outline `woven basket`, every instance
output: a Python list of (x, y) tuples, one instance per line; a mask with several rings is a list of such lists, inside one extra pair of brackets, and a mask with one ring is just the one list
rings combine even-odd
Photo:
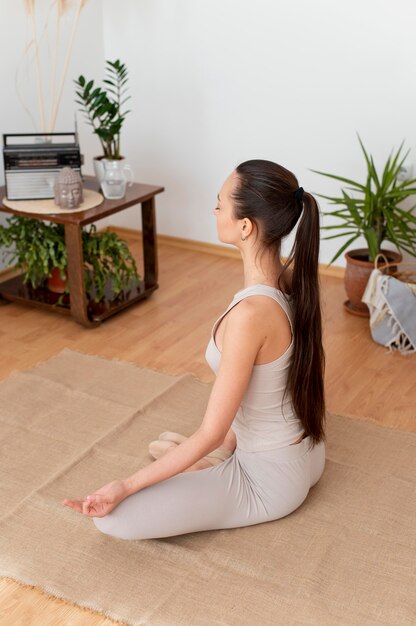
[[(378, 269), (383, 273), (387, 275), (393, 276), (397, 279), (403, 282), (411, 284), (416, 284), (416, 262), (399, 262), (395, 261), (395, 262), (388, 263), (386, 257), (382, 253), (378, 253), (376, 257), (374, 263), (375, 269)], [(378, 267), (379, 257), (383, 257), (386, 262), (382, 266)], [(414, 269), (406, 270), (402, 270), (402, 266), (409, 266)], [(387, 267), (387, 271), (383, 271), (386, 269)]]

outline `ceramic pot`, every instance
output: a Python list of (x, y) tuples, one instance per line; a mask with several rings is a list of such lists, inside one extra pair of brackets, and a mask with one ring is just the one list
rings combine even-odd
[[(96, 177), (99, 182), (101, 188), (101, 183), (105, 175), (104, 159), (105, 160), (110, 160), (108, 159), (102, 155), (103, 156), (97, 156), (93, 158), (93, 163), (94, 173)], [(125, 157), (121, 156), (119, 160), (123, 162), (124, 162)]]
[(130, 166), (126, 164), (123, 160), (113, 160), (103, 159), (102, 161), (104, 165), (104, 177), (101, 182), (101, 188), (105, 198), (112, 200), (125, 198), (126, 193), (126, 187), (132, 185), (132, 172)]
[[(369, 310), (367, 304), (361, 301), (364, 292), (370, 275), (374, 268), (374, 262), (369, 260), (369, 252), (367, 248), (363, 248), (348, 251), (344, 255), (347, 263), (344, 278), (344, 284), (348, 299), (343, 303), (345, 310), (353, 314), (364, 317), (369, 317)], [(401, 253), (381, 248), (379, 252), (383, 253), (389, 263), (394, 262), (400, 262), (403, 258)], [(386, 264), (380, 257), (376, 267), (381, 267)], [(392, 266), (386, 271), (391, 272), (396, 270), (397, 266)]]
[(102, 162), (103, 156), (93, 157), (93, 166), (95, 175), (101, 187), (101, 182), (104, 176), (104, 165)]
[[(55, 293), (64, 293), (67, 285), (67, 278), (64, 282), (61, 278), (59, 268), (53, 268), (51, 272), (51, 276), (48, 277), (47, 282), (47, 286), (49, 290)], [(68, 277), (67, 269), (66, 274)]]

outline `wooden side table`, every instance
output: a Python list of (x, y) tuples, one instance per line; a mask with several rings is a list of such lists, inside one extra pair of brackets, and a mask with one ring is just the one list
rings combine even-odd
[[(158, 268), (155, 205), (155, 196), (164, 191), (164, 187), (136, 183), (127, 188), (125, 199), (117, 200), (104, 200), (98, 207), (79, 212), (64, 214), (37, 214), (14, 210), (3, 205), (1, 199), (5, 197), (5, 188), (0, 186), (0, 211), (50, 222), (60, 223), (64, 225), (68, 260), (68, 278), (70, 294), (63, 297), (62, 302), (58, 304), (60, 294), (56, 294), (43, 287), (34, 289), (29, 285), (23, 285), (23, 276), (19, 275), (0, 283), (0, 300), (17, 302), (48, 309), (52, 309), (60, 313), (69, 314), (79, 323), (89, 328), (99, 325), (106, 318), (150, 295), (158, 286)], [(105, 303), (98, 305), (88, 299), (85, 287), (84, 266), (82, 244), (82, 227), (137, 204), (141, 204), (142, 224), (142, 242), (144, 269), (144, 278), (136, 287), (123, 292), (115, 299), (112, 293), (110, 283), (106, 287)], [(95, 177), (84, 176), (84, 186), (98, 191), (99, 185)]]

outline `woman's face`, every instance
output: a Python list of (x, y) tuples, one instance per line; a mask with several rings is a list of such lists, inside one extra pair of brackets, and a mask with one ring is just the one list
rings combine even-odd
[(231, 197), (231, 193), (236, 183), (237, 176), (234, 171), (227, 177), (218, 194), (216, 207), (213, 209), (213, 213), (216, 217), (217, 221), (217, 230), (219, 240), (225, 243), (236, 245), (240, 248), (241, 242), (241, 236), (247, 236), (251, 231), (251, 222), (246, 218), (239, 220), (234, 218), (233, 213), (233, 207)]

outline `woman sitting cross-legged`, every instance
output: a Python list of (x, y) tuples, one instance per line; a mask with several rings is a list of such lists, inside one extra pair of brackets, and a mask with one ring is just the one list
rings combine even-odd
[[(130, 476), (112, 481), (85, 498), (63, 500), (63, 504), (91, 518), (98, 530), (113, 537), (128, 540), (165, 537), (206, 530), (233, 528), (273, 521), (286, 516), (301, 506), (311, 488), (319, 481), (325, 466), (325, 415), (324, 378), (325, 356), (322, 343), (322, 326), (318, 266), (320, 235), (319, 208), (313, 196), (300, 187), (294, 174), (272, 161), (251, 160), (241, 164), (227, 177), (218, 195), (218, 202), (214, 209), (219, 240), (239, 247), (243, 263), (242, 287), (214, 324), (205, 355), (208, 364), (216, 375), (203, 419), (194, 433), (187, 437), (177, 433), (164, 432), (149, 447), (154, 461)], [(281, 260), (281, 243), (296, 228), (294, 245), (285, 265)]]

